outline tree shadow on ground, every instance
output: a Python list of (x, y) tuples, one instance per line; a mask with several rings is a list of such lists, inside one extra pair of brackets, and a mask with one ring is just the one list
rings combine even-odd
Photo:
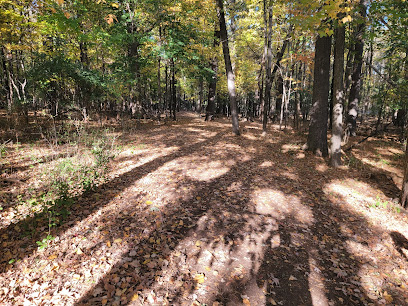
[(403, 251), (404, 248), (407, 252), (408, 250), (408, 239), (403, 235), (398, 232), (394, 231), (393, 230), (390, 234), (391, 237), (393, 241), (395, 247), (398, 252), (407, 260), (408, 260), (408, 258), (407, 256)]
[[(201, 303), (210, 304), (215, 301), (230, 305), (241, 304), (246, 298), (256, 304), (263, 300), (266, 304), (305, 305), (322, 303), (362, 305), (372, 302), (365, 292), (358, 274), (361, 264), (348, 251), (347, 240), (354, 238), (343, 234), (342, 226), (354, 227), (351, 223), (358, 222), (358, 230), (364, 221), (363, 217), (335, 206), (325, 197), (317, 171), (301, 173), (297, 168), (303, 161), (295, 161), (291, 155), (279, 155), (268, 152), (269, 145), (255, 152), (249, 160), (238, 163), (226, 173), (207, 182), (184, 180), (177, 185), (178, 190), (188, 186), (195, 186), (187, 199), (175, 199), (176, 205), (166, 207), (161, 218), (163, 222), (130, 247), (108, 273), (78, 301), (77, 305), (90, 305), (102, 302), (110, 304), (165, 303), (181, 305), (191, 303), (195, 298)], [(283, 202), (275, 201), (271, 212), (265, 213), (252, 202), (254, 194), (259, 189), (273, 189)], [(251, 141), (239, 139), (231, 141), (245, 149), (253, 145)], [(205, 265), (211, 271), (217, 267), (219, 277), (214, 277), (202, 270)], [(309, 180), (314, 189), (302, 188), (298, 185), (304, 180)], [(202, 274), (212, 280), (206, 287), (197, 276)], [(287, 170), (298, 176), (298, 181), (281, 175)], [(116, 219), (110, 224), (110, 228), (119, 227), (122, 220)], [(263, 169), (264, 162), (275, 162), (274, 168)], [(220, 255), (223, 251), (228, 260), (222, 261)], [(233, 185), (240, 186), (237, 190), (229, 191)], [(284, 141), (271, 146), (281, 146)], [(348, 173), (340, 173), (342, 177)], [(296, 191), (298, 196), (292, 197)]]
[[(87, 193), (77, 199), (73, 199), (77, 202), (70, 207), (71, 213), (66, 219), (61, 226), (52, 229), (51, 233), (54, 237), (64, 232), (78, 222), (86, 218), (105, 205), (117, 195), (138, 180), (156, 170), (167, 162), (198, 150), (203, 146), (211, 145), (221, 133), (197, 143), (195, 136), (191, 134), (183, 133), (183, 142), (179, 142), (182, 146), (176, 149), (173, 153), (154, 159), (131, 170), (115, 178), (100, 186), (92, 192)], [(48, 220), (49, 211), (45, 210), (33, 216), (28, 216), (13, 224), (0, 230), (0, 237), (2, 237), (3, 248), (0, 251), (0, 272), (2, 273), (13, 267), (7, 263), (11, 259), (24, 259), (35, 251), (37, 247), (36, 241), (41, 240), (41, 237), (48, 229), (49, 218)], [(214, 131), (215, 134), (220, 131)], [(187, 143), (194, 143), (191, 145), (185, 143)], [(115, 193), (111, 192), (115, 189)]]
[[(399, 194), (400, 194), (400, 190), (393, 180), (390, 175), (393, 174), (388, 171), (381, 169), (375, 167), (363, 162), (362, 160), (358, 158), (352, 153), (349, 154), (355, 165), (351, 167), (361, 168), (363, 170), (361, 174), (361, 180), (368, 183), (368, 184), (373, 185), (384, 193), (384, 195), (390, 198), (398, 198)], [(360, 166), (356, 166), (357, 163)]]
[[(330, 180), (348, 178), (348, 171), (340, 171), (327, 175), (315, 170), (323, 161), (311, 156), (300, 160), (294, 153), (280, 153), (280, 148), (289, 142), (282, 132), (269, 142), (260, 140), (260, 130), (255, 132), (252, 138), (226, 136), (219, 128), (211, 130), (218, 133), (204, 141), (181, 147), (174, 152), (150, 161), (127, 172), (98, 190), (102, 200), (84, 208), (85, 198), (65, 228), (61, 227), (59, 232), (86, 218), (144, 177), (165, 165), (188, 156), (206, 157), (212, 160), (229, 160), (228, 170), (206, 179), (197, 179), (177, 169), (178, 180), (171, 187), (175, 192), (165, 206), (140, 203), (143, 195), (126, 191), (129, 198), (118, 200), (114, 209), (102, 215), (98, 222), (89, 222), (88, 226), (106, 234), (105, 238), (92, 241), (91, 245), (81, 250), (82, 255), (71, 258), (67, 264), (77, 273), (83, 269), (83, 260), (105, 253), (104, 260), (111, 263), (96, 280), (96, 284), (83, 284), (78, 292), (88, 291), (76, 300), (77, 305), (94, 305), (159, 304), (190, 305), (194, 300), (211, 305), (215, 301), (231, 305), (243, 304), (247, 299), (251, 304), (316, 305), (346, 304), (351, 305), (368, 304), (373, 301), (368, 296), (359, 273), (367, 258), (355, 256), (350, 250), (348, 243), (356, 240), (355, 233), (361, 234), (358, 243), (364, 244), (364, 238), (381, 234), (381, 229), (374, 228), (360, 215), (336, 204), (326, 197), (323, 188)], [(198, 139), (184, 136), (185, 142)], [(60, 275), (65, 282), (69, 275)], [(181, 136), (187, 132), (178, 130)], [(166, 146), (173, 144), (174, 137)], [(185, 190), (180, 196), (177, 191)], [(193, 168), (192, 160), (188, 167)], [(371, 233), (364, 228), (371, 228)]]

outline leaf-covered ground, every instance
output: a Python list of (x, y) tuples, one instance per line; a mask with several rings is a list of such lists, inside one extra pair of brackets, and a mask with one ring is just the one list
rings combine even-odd
[(290, 130), (282, 131), (273, 126), (264, 138), (260, 123), (242, 122), (243, 132), (241, 137), (232, 136), (229, 121), (222, 119), (207, 123), (195, 115), (185, 114), (177, 123), (139, 125), (129, 133), (118, 133), (121, 152), (112, 162), (108, 180), (94, 191), (82, 194), (70, 209), (71, 213), (61, 226), (51, 228), (51, 235), (55, 237), (43, 251), (36, 242), (48, 234), (47, 224), (40, 223), (32, 235), (24, 235), (24, 226), (30, 217), (21, 218), (12, 207), (18, 205), (17, 196), (42, 187), (39, 174), (52, 167), (56, 155), (69, 153), (49, 151), (46, 143), (12, 145), (1, 161), (3, 169), (10, 169), (2, 175), (1, 189), (0, 258), (0, 304), (5, 305), (364, 305), (408, 305), (408, 214), (392, 201), (397, 198), (402, 177), (402, 144), (385, 139), (372, 138), (355, 148), (345, 159), (345, 166), (336, 170), (328, 167), (326, 161), (301, 150), (306, 137)]

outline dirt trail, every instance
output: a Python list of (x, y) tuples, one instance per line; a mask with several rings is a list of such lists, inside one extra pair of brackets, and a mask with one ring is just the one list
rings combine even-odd
[(184, 114), (178, 123), (140, 129), (122, 137), (123, 151), (113, 162), (110, 180), (96, 191), (79, 199), (66, 223), (52, 232), (57, 237), (45, 251), (38, 251), (33, 240), (21, 237), (16, 223), (0, 229), (2, 248), (0, 256), (12, 256), (21, 260), (13, 264), (4, 263), (0, 267), (0, 303), (7, 305), (31, 304), (40, 305), (343, 305), (406, 305), (408, 301), (408, 215), (389, 201), (398, 190), (392, 179), (383, 183), (377, 178), (383, 175), (387, 178), (397, 174), (388, 172), (393, 159), (383, 168), (378, 168), (378, 153), (382, 160), (389, 160), (383, 150), (403, 154), (392, 146), (373, 141), (349, 158), (347, 166), (337, 170), (329, 168), (325, 161), (301, 151), (304, 137), (289, 130), (284, 132), (273, 127), (265, 138), (260, 123), (243, 123), (242, 137), (232, 136), (229, 121), (222, 119), (207, 123), (190, 114)]

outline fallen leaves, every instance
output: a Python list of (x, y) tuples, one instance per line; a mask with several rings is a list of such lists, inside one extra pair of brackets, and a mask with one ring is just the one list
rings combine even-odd
[[(296, 136), (277, 131), (277, 136), (262, 140), (236, 139), (225, 136), (215, 139), (208, 138), (210, 145), (199, 145), (189, 149), (198, 136), (187, 133), (184, 125), (179, 125), (183, 138), (174, 130), (159, 130), (157, 135), (146, 134), (137, 136), (161, 140), (151, 140), (152, 145), (177, 145), (176, 154), (153, 159), (129, 160), (134, 165), (142, 165), (116, 178), (92, 197), (83, 198), (66, 225), (56, 230), (59, 240), (43, 253), (21, 250), (30, 244), (29, 238), (15, 238), (25, 231), (23, 225), (1, 233), (2, 260), (15, 260), (11, 268), (0, 276), (0, 296), (7, 302), (12, 301), (22, 305), (26, 296), (40, 303), (54, 302), (60, 305), (83, 303), (99, 305), (124, 304), (177, 304), (185, 301), (190, 305), (200, 305), (222, 293), (231, 298), (236, 297), (235, 304), (256, 305), (262, 300), (272, 305), (290, 304), (299, 296), (309, 296), (311, 273), (321, 282), (316, 285), (329, 298), (337, 303), (351, 305), (371, 301), (387, 304), (402, 304), (406, 300), (407, 264), (393, 246), (387, 235), (383, 237), (379, 228), (369, 225), (363, 214), (344, 207), (349, 195), (327, 194), (322, 188), (328, 181), (344, 177), (358, 177), (358, 173), (333, 171), (328, 168), (316, 175), (315, 163), (309, 155), (298, 161), (295, 155), (276, 151), (277, 144), (292, 141)], [(192, 168), (206, 170), (201, 155), (206, 156), (206, 160), (216, 159), (230, 167), (228, 171), (207, 181), (199, 181), (185, 174)], [(254, 213), (253, 190), (275, 190), (269, 195), (283, 194), (278, 200), (267, 197), (263, 198), (265, 209), (274, 204), (269, 214)], [(253, 296), (248, 292), (251, 282), (257, 283), (262, 278), (262, 294)], [(310, 222), (303, 222), (296, 211), (304, 206), (311, 212)], [(406, 217), (391, 216), (399, 225), (392, 228), (406, 235), (404, 224)], [(347, 241), (351, 241), (362, 248), (351, 249)], [(214, 301), (213, 306), (224, 304)], [(267, 140), (275, 143), (266, 146)], [(260, 289), (255, 284), (252, 290)], [(261, 167), (264, 163), (272, 166)]]

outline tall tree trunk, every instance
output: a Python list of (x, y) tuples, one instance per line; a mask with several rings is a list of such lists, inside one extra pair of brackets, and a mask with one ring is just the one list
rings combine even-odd
[(277, 112), (275, 117), (280, 119), (281, 115), (282, 104), (283, 100), (283, 88), (284, 84), (283, 83), (283, 79), (281, 75), (280, 74), (277, 78), (276, 87), (276, 112)]
[(362, 20), (360, 22), (357, 26), (354, 36), (355, 41), (354, 50), (354, 56), (352, 72), (351, 79), (351, 85), (350, 89), (349, 98), (347, 120), (347, 131), (348, 135), (352, 136), (356, 135), (358, 108), (359, 100), (360, 102), (362, 79), (361, 74), (362, 62), (363, 58), (364, 44), (363, 37), (365, 29), (366, 7), (365, 0), (360, 0), (359, 7), (359, 12)]
[(269, 0), (268, 8), (265, 7), (264, 10), (268, 9), (267, 32), (267, 37), (266, 60), (266, 73), (265, 96), (264, 109), (263, 124), (263, 133), (266, 133), (267, 129), (267, 124), (271, 93), (272, 79), (271, 71), (272, 65), (272, 28), (273, 6), (273, 1)]
[(0, 47), (2, 61), (3, 75), (3, 85), (5, 89), (6, 97), (7, 109), (9, 113), (11, 112), (12, 104), (12, 95), (11, 91), (12, 89), (10, 85), (11, 83), (9, 79), (9, 67), (7, 64), (8, 61), (6, 57), (7, 53), (4, 47)]
[(404, 163), (404, 179), (403, 179), (401, 195), (400, 199), (400, 203), (402, 207), (407, 208), (408, 206), (408, 144), (406, 147)]
[[(276, 58), (276, 62), (274, 67), (271, 73), (270, 82), (271, 85), (273, 83), (276, 72), (280, 67), (280, 63), (289, 41), (289, 35), (285, 38), (281, 51), (277, 54)], [(263, 129), (265, 132), (267, 123), (269, 108), (269, 104), (268, 106), (265, 98), (265, 106), (267, 106), (268, 107), (264, 107), (263, 118)], [(291, 30), (290, 28), (289, 33)]]
[(232, 68), (230, 55), (228, 43), (228, 36), (226, 27), (224, 9), (223, 4), (223, 0), (217, 0), (217, 11), (220, 27), (220, 35), (222, 43), (225, 65), (230, 102), (230, 105), (232, 121), (232, 127), (234, 135), (240, 135), (239, 126), (237, 104), (236, 99), (235, 80), (235, 76)]
[(199, 115), (201, 112), (201, 111), (203, 100), (203, 82), (203, 78), (201, 77), (199, 81), (199, 88), (198, 101), (196, 107), (196, 111)]
[(176, 97), (176, 86), (175, 71), (175, 67), (174, 60), (175, 59), (171, 58), (171, 71), (172, 75), (171, 82), (171, 109), (170, 114), (173, 120), (176, 121), (176, 105), (177, 101)]
[(314, 65), (314, 78), (312, 102), (313, 104), (310, 116), (309, 132), (307, 142), (305, 149), (309, 150), (320, 156), (328, 156), (327, 133), (328, 109), (329, 79), (330, 69), (331, 37), (327, 36), (321, 37), (319, 36), (316, 41)]
[[(215, 112), (216, 90), (217, 82), (218, 64), (218, 60), (216, 55), (211, 59), (210, 64), (210, 68), (212, 72), (212, 75), (209, 83), (208, 96), (208, 100), (206, 110), (205, 122), (211, 119)], [(219, 45), (219, 33), (216, 29), (216, 27), (215, 26), (214, 33), (213, 48), (214, 48)]]
[(335, 38), (334, 58), (333, 81), (333, 103), (332, 126), (331, 151), (331, 164), (333, 167), (337, 167), (341, 165), (341, 144), (343, 115), (344, 99), (345, 93), (343, 84), (344, 62), (345, 31), (344, 26), (340, 26), (336, 29)]
[(161, 47), (162, 29), (160, 25), (159, 30), (159, 39), (158, 43), (159, 51), (158, 59), (157, 74), (157, 104), (158, 102), (157, 109), (157, 119), (160, 120), (161, 111), (162, 103), (162, 99), (161, 80), (161, 54), (160, 56), (161, 49), (160, 51)]
[(169, 62), (165, 61), (165, 86), (164, 103), (164, 110), (166, 119), (168, 117), (169, 103), (169, 92), (168, 69), (168, 63)]
[(294, 117), (294, 128), (297, 130), (299, 130), (300, 126), (300, 116), (301, 110), (300, 101), (300, 97), (299, 88), (300, 88), (299, 84), (301, 81), (301, 69), (302, 65), (299, 61), (296, 71), (296, 81), (297, 83), (295, 93), (294, 91), (295, 97)]

